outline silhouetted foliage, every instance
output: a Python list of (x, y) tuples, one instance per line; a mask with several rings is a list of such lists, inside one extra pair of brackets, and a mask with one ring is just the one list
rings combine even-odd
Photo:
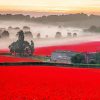
[(85, 59), (85, 56), (82, 54), (77, 54), (71, 58), (71, 62), (74, 63), (84, 63)]
[(32, 32), (28, 31), (24, 33), (25, 35), (25, 37), (33, 38)]
[(77, 33), (73, 33), (73, 37), (77, 37)]
[(67, 35), (67, 37), (72, 37), (72, 33), (68, 32)]
[(1, 35), (1, 38), (9, 38), (9, 32), (5, 30)]
[(99, 63), (100, 63), (100, 52), (97, 52), (95, 56), (96, 62)]
[(16, 14), (15, 15), (9, 14), (0, 14), (0, 20), (14, 20), (29, 21), (44, 22), (61, 22), (72, 21), (81, 20), (94, 19), (98, 18), (97, 19), (99, 18), (100, 20), (100, 16), (98, 15), (92, 15), (88, 16), (87, 14), (81, 13), (76, 13), (78, 14), (74, 14), (60, 15), (51, 15), (39, 17), (30, 17), (30, 15)]
[(39, 32), (37, 35), (37, 38), (41, 38), (41, 34)]
[(16, 30), (20, 30), (20, 28), (18, 27), (13, 28)]
[(93, 25), (89, 28), (84, 30), (84, 31), (89, 32), (96, 32), (96, 33), (100, 32), (100, 27), (98, 27), (94, 25)]
[(57, 25), (62, 27), (65, 26), (65, 27), (68, 26), (86, 27), (90, 27), (92, 25), (100, 25), (100, 15), (95, 15), (91, 14), (93, 15), (89, 15), (82, 13), (78, 13), (76, 14), (72, 14), (58, 15), (52, 15), (37, 17), (32, 16), (34, 17), (29, 16), (31, 15), (16, 14), (15, 15), (9, 14), (0, 14), (0, 20), (9, 21), (7, 20), (14, 21), (12, 20), (16, 21), (20, 21), (29, 22), (33, 23), (34, 22), (46, 24), (50, 24)]
[(96, 64), (97, 63), (96, 60), (94, 60), (94, 59), (90, 61), (89, 64)]
[(23, 31), (28, 32), (26, 31), (30, 31), (30, 27), (26, 26), (24, 26), (23, 29)]
[(61, 38), (62, 36), (61, 32), (56, 32), (55, 38)]
[(18, 40), (17, 41), (12, 43), (9, 45), (10, 53), (13, 54), (19, 54), (21, 56), (31, 56), (33, 54), (34, 50), (34, 43), (31, 39), (31, 44), (27, 41), (24, 40), (24, 32), (22, 30), (18, 32)]

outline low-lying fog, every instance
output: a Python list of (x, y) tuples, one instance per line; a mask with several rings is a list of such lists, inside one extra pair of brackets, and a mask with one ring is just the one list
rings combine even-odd
[[(7, 31), (9, 26), (14, 27), (12, 28), (19, 27), (21, 29), (24, 27), (22, 26), (26, 26), (30, 27), (30, 31), (31, 31), (33, 36), (33, 40), (35, 44), (35, 47), (49, 46), (56, 45), (73, 44), (85, 42), (92, 41), (98, 41), (100, 40), (100, 36), (95, 34), (87, 33), (83, 32), (83, 29), (71, 27), (54, 26), (50, 25), (46, 25), (34, 23), (18, 22), (12, 21), (14, 22), (4, 21), (6, 22), (2, 21), (0, 23), (0, 28), (5, 28)], [(10, 38), (8, 40), (4, 40), (0, 39), (0, 49), (7, 49), (9, 45), (13, 42), (17, 40), (16, 33), (17, 35), (17, 31), (15, 30), (11, 30), (9, 31), (10, 35)], [(56, 32), (61, 32), (62, 36), (63, 37), (59, 39), (55, 39)], [(73, 33), (77, 33), (77, 37), (72, 37), (74, 36), (70, 37), (70, 38), (67, 37), (67, 33), (70, 33), (68, 32), (72, 33), (72, 35), (73, 35), (74, 34)], [(40, 39), (37, 38), (37, 34), (40, 33), (41, 37)], [(30, 42), (29, 39), (28, 41)]]

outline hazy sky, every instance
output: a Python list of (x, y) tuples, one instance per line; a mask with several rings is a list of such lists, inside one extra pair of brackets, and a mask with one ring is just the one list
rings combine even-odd
[(79, 13), (77, 12), (91, 13), (100, 14), (100, 0), (0, 0), (0, 11), (32, 11), (47, 12), (56, 12), (71, 13)]

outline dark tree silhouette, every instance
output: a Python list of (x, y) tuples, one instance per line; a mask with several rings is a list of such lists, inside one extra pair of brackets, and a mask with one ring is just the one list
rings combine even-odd
[(61, 32), (56, 32), (55, 38), (61, 38), (62, 36)]
[(96, 62), (99, 63), (100, 63), (100, 52), (97, 52), (95, 56)]
[(84, 31), (89, 32), (94, 32), (99, 33), (100, 31), (100, 27), (98, 27), (94, 25), (93, 25), (89, 28), (84, 30)]
[(4, 30), (1, 35), (1, 38), (9, 38), (9, 32), (5, 30)]
[(24, 33), (25, 35), (25, 37), (32, 38), (33, 38), (32, 32), (28, 31)]
[(34, 44), (32, 40), (31, 43), (31, 44), (27, 41), (24, 40), (24, 32), (21, 30), (22, 31), (18, 32), (18, 39), (15, 43), (14, 41), (10, 46), (9, 44), (9, 47), (11, 54), (16, 53), (14, 54), (19, 54), (21, 56), (31, 56), (33, 54), (34, 48)]
[(23, 29), (23, 31), (28, 32), (26, 31), (30, 31), (30, 27), (26, 26), (24, 26)]
[(89, 64), (96, 64), (97, 63), (95, 59), (91, 59), (93, 60), (90, 60)]
[(73, 33), (73, 37), (77, 37), (77, 33)]
[(93, 26), (90, 27), (91, 32), (92, 31), (96, 31), (97, 27), (93, 25)]
[(9, 30), (13, 29), (12, 26), (9, 26), (8, 29)]
[(71, 58), (71, 62), (74, 63), (84, 63), (85, 59), (85, 56), (82, 54), (77, 54)]
[(37, 35), (37, 38), (41, 38), (41, 34), (39, 32)]
[(72, 37), (72, 33), (68, 32), (67, 35), (67, 37)]
[(19, 27), (15, 27), (14, 29), (20, 31), (20, 28)]

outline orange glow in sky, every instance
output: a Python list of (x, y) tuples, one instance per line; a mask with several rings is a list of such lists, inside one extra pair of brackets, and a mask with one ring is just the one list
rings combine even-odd
[(71, 13), (81, 13), (79, 12), (87, 13), (91, 13), (100, 14), (100, 0), (52, 0), (54, 1), (50, 0), (0, 0), (0, 11), (32, 11), (47, 12), (56, 12)]

